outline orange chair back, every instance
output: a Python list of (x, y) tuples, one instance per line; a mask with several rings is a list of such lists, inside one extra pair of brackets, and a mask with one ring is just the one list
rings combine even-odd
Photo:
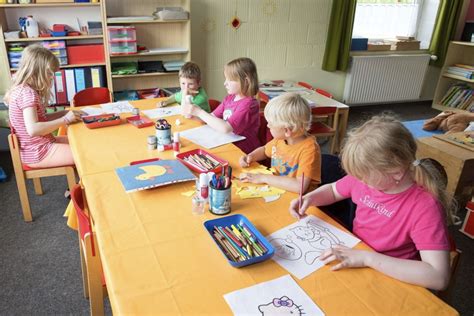
[(92, 105), (107, 103), (111, 102), (111, 97), (110, 92), (108, 88), (98, 87), (94, 87), (92, 88), (87, 88), (76, 93), (73, 98), (71, 105), (72, 107)]
[(305, 82), (298, 82), (298, 86), (299, 85), (303, 87), (308, 89), (313, 90), (313, 86)]
[(332, 99), (333, 97), (334, 96), (330, 93), (322, 89), (316, 88), (315, 91), (320, 94), (327, 97)]
[(208, 100), (211, 111), (212, 112), (219, 106), (221, 102), (217, 100), (213, 99), (210, 99)]
[(95, 256), (94, 239), (92, 236), (92, 227), (90, 217), (86, 212), (86, 207), (85, 198), (83, 194), (83, 191), (80, 185), (75, 185), (71, 193), (71, 198), (73, 202), (76, 211), (79, 227), (79, 234), (83, 242), (86, 235), (90, 235), (92, 255)]

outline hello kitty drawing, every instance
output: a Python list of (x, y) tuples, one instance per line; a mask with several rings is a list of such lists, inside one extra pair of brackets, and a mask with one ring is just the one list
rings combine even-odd
[(259, 305), (258, 308), (262, 315), (291, 315), (296, 316), (303, 315), (304, 313), (300, 305), (296, 305), (293, 300), (285, 296), (278, 298), (274, 298), (271, 303)]

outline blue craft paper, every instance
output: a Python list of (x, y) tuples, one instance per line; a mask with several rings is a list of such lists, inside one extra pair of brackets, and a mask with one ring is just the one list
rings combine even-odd
[(442, 134), (445, 132), (437, 130), (433, 131), (426, 131), (422, 129), (425, 120), (415, 120), (411, 121), (405, 121), (401, 123), (412, 133), (413, 137), (417, 139), (417, 138), (428, 137), (438, 134)]
[(115, 170), (123, 185), (127, 193), (143, 190), (175, 183), (195, 180), (196, 178), (192, 172), (178, 160), (160, 160), (156, 161), (150, 162), (118, 168)]

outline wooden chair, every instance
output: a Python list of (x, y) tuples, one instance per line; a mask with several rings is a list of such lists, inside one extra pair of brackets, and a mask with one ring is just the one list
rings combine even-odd
[[(337, 149), (339, 145), (337, 139), (338, 128), (339, 112), (338, 108), (334, 106), (319, 106), (311, 108), (313, 119), (309, 133), (317, 137), (330, 137), (330, 153), (333, 154), (340, 149)], [(321, 121), (322, 118), (325, 121)]]
[(73, 97), (71, 103), (71, 107), (75, 107), (108, 103), (112, 100), (110, 92), (108, 88), (100, 87), (94, 87), (90, 88), (87, 88), (76, 93)]
[(212, 113), (221, 103), (221, 102), (217, 100), (213, 99), (210, 99), (208, 100), (211, 111)]
[(71, 196), (77, 215), (79, 227), (78, 232), (78, 236), (80, 252), (83, 283), (84, 293), (84, 297), (89, 298), (91, 315), (104, 315), (104, 298), (107, 297), (107, 289), (105, 283), (99, 251), (97, 247), (97, 241), (92, 228), (91, 218), (88, 211), (86, 197), (80, 185), (76, 185), (71, 192)]
[(26, 179), (32, 179), (33, 181), (35, 192), (38, 196), (43, 194), (41, 182), (41, 178), (53, 176), (66, 175), (69, 189), (71, 191), (76, 182), (74, 170), (74, 166), (65, 166), (40, 169), (31, 168), (21, 162), (19, 142), (15, 134), (8, 134), (8, 141), (14, 169), (18, 189), (23, 213), (24, 220), (27, 222), (31, 222), (33, 220), (27, 192)]
[(320, 94), (327, 97), (332, 99), (333, 97), (334, 96), (330, 93), (322, 89), (317, 88), (313, 90)]

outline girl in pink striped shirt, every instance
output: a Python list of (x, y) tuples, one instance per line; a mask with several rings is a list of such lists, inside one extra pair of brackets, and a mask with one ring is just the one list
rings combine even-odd
[(51, 133), (61, 127), (79, 121), (82, 111), (63, 111), (47, 114), (45, 108), (51, 97), (51, 89), (55, 71), (59, 70), (59, 63), (56, 57), (47, 49), (36, 45), (30, 45), (23, 52), (19, 68), (14, 77), (12, 86), (6, 94), (6, 102), (9, 108), (10, 125), (16, 134), (19, 142), (21, 158), (23, 163), (33, 168), (45, 168), (68, 165), (75, 165), (67, 137), (56, 137)]

